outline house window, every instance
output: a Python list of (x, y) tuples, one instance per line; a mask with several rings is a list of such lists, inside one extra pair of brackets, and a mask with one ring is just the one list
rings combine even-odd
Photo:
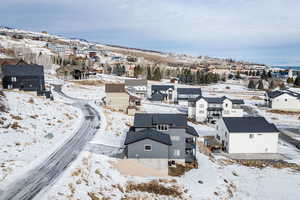
[(216, 137), (219, 141), (220, 140), (220, 136), (218, 135), (216, 135)]
[(287, 102), (287, 99), (284, 100)]
[(145, 151), (151, 151), (152, 150), (152, 146), (150, 145), (145, 145), (144, 148)]
[(228, 104), (226, 102), (225, 107), (228, 107)]
[(171, 140), (174, 141), (180, 141), (180, 136), (171, 136)]
[(216, 127), (217, 131), (218, 129), (218, 124)]
[(175, 149), (174, 152), (174, 156), (175, 156), (179, 157), (180, 155), (180, 150), (179, 149)]
[(168, 125), (164, 124), (158, 124), (157, 126), (157, 130), (162, 131), (168, 131), (169, 127)]
[(249, 134), (249, 138), (252, 139), (254, 138), (254, 134)]
[(16, 82), (16, 77), (11, 77), (11, 81), (14, 82)]
[(200, 104), (199, 106), (200, 108), (204, 108), (204, 104)]
[(227, 132), (225, 132), (225, 136), (227, 137)]
[(204, 113), (204, 110), (200, 110), (199, 113), (202, 114)]

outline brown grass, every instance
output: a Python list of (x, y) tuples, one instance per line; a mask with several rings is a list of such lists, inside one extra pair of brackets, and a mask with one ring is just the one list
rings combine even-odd
[(267, 112), (277, 114), (292, 115), (300, 115), (300, 112), (293, 111), (289, 111), (277, 110), (267, 110)]
[(100, 80), (81, 80), (79, 81), (69, 81), (71, 82), (78, 85), (94, 86), (99, 86), (104, 84), (104, 82)]
[(36, 119), (40, 116), (36, 115), (31, 115), (30, 117), (34, 119)]
[(264, 99), (258, 96), (254, 96), (249, 99), (253, 100), (264, 100)]
[(177, 186), (175, 186), (167, 187), (161, 184), (156, 180), (153, 180), (147, 183), (139, 183), (128, 182), (126, 186), (125, 191), (128, 193), (135, 191), (142, 192), (146, 192), (158, 195), (163, 195), (175, 197), (182, 197), (183, 193), (183, 191)]
[(19, 122), (15, 122), (9, 126), (13, 129), (23, 128), (17, 123)]
[(23, 118), (19, 116), (11, 114), (10, 113), (11, 118), (15, 120), (23, 120)]
[(33, 98), (31, 97), (28, 101), (27, 103), (33, 104), (34, 102)]

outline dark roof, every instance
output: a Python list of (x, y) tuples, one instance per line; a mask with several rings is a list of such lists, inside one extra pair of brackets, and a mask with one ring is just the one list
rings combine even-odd
[(201, 88), (177, 88), (177, 94), (196, 94), (201, 95)]
[(131, 85), (131, 87), (138, 86), (147, 86), (147, 80), (145, 79), (125, 79), (125, 85), (130, 87)]
[(205, 97), (204, 99), (209, 103), (211, 103), (222, 104), (223, 102), (226, 98), (227, 97)]
[(152, 91), (165, 91), (171, 88), (172, 89), (174, 89), (174, 86), (172, 85), (152, 85), (151, 88)]
[(112, 93), (116, 93), (125, 92), (125, 85), (123, 84), (105, 84), (105, 92)]
[(244, 104), (244, 100), (240, 99), (229, 99), (231, 100), (233, 104)]
[(155, 130), (149, 129), (145, 129), (137, 132), (129, 131), (126, 136), (125, 142), (124, 144), (126, 145), (134, 143), (143, 140), (148, 139), (167, 145), (172, 145), (172, 143), (169, 135)]
[(270, 123), (263, 117), (224, 117), (223, 120), (229, 132), (234, 133), (260, 133), (279, 132), (279, 131), (274, 124)]
[(151, 99), (151, 101), (163, 101), (164, 99), (167, 95), (165, 94), (163, 94), (159, 92), (154, 92), (156, 93), (152, 94)]
[(277, 90), (268, 92), (267, 93), (270, 98), (275, 98), (283, 94), (287, 94), (295, 97), (300, 98), (300, 94), (289, 90)]
[(161, 114), (141, 113), (136, 113), (134, 119), (134, 127), (143, 127), (147, 128), (148, 127), (150, 128), (155, 126), (158, 124), (169, 124), (172, 128), (179, 127), (187, 127), (187, 119), (186, 115), (182, 114)]
[(186, 131), (186, 133), (194, 136), (199, 137), (198, 133), (197, 132), (194, 128), (195, 127), (187, 126)]
[(5, 76), (44, 76), (44, 67), (41, 65), (5, 65), (1, 67), (2, 69), (2, 74)]

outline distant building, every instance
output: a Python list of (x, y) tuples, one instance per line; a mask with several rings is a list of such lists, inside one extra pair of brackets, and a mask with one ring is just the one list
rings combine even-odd
[(162, 114), (136, 113), (134, 119), (134, 125), (132, 126), (127, 134), (125, 141), (126, 151), (126, 155), (128, 159), (134, 159), (148, 166), (168, 172), (168, 165), (173, 166), (177, 164), (185, 165), (185, 163), (192, 163), (196, 162), (195, 152), (196, 154), (196, 139), (199, 135), (193, 127), (188, 126), (186, 115), (180, 114)]
[(222, 117), (242, 117), (243, 115), (243, 110), (241, 106), (242, 105), (244, 104), (244, 101), (239, 99), (230, 99), (224, 96), (222, 97), (205, 97), (201, 96), (197, 98), (189, 100), (188, 111), (188, 117), (192, 119), (194, 119), (198, 122), (201, 122), (214, 120), (218, 119)]
[(152, 85), (151, 88), (151, 96), (150, 100), (153, 101), (162, 102), (162, 101), (170, 103), (175, 101), (175, 89), (173, 85)]
[(216, 139), (223, 145), (223, 150), (230, 154), (239, 153), (277, 153), (278, 138), (279, 132), (275, 125), (267, 122), (265, 118), (261, 117), (224, 117), (219, 120), (217, 124), (217, 132)]
[(178, 103), (180, 105), (188, 107), (188, 101), (190, 100), (194, 100), (202, 96), (201, 88), (177, 88), (177, 95), (176, 100)]
[(18, 89), (26, 91), (31, 91), (44, 92), (45, 90), (44, 69), (44, 67), (40, 65), (25, 65), (22, 64), (18, 65), (7, 65), (1, 66), (1, 73), (2, 79), (1, 77), (3, 89)]
[(105, 101), (106, 105), (112, 108), (113, 109), (121, 111), (126, 112), (129, 105), (129, 94), (126, 92), (124, 84), (105, 84), (105, 90), (106, 96)]
[(145, 79), (125, 79), (125, 85), (127, 89), (130, 93), (134, 94), (142, 98), (146, 97), (147, 95), (147, 80)]
[(265, 102), (267, 106), (271, 108), (276, 110), (293, 111), (300, 111), (300, 94), (289, 90), (276, 90), (274, 91), (266, 92), (265, 95)]

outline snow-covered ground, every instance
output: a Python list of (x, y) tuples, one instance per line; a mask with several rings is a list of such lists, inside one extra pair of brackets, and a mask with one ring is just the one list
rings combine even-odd
[[(210, 199), (214, 200), (225, 199), (250, 199), (279, 200), (283, 199), (294, 200), (298, 199), (300, 192), (300, 173), (289, 169), (278, 169), (270, 167), (260, 169), (251, 167), (247, 167), (237, 164), (225, 165), (202, 154), (197, 151), (197, 157), (200, 168), (191, 170), (181, 177), (167, 177), (161, 184), (167, 187), (172, 186), (180, 188), (184, 192), (180, 199), (190, 199), (203, 200)], [(115, 168), (114, 164), (118, 159), (90, 152), (83, 152), (73, 165), (69, 168), (52, 188), (43, 196), (39, 199), (54, 199), (63, 200), (71, 198), (78, 199), (92, 199), (92, 197), (112, 199), (119, 199), (133, 197), (138, 197), (141, 199), (176, 199), (175, 197), (169, 196), (156, 195), (149, 193), (127, 191), (126, 187), (129, 181), (136, 183), (144, 183), (153, 180), (157, 180), (157, 177), (147, 177), (127, 176), (123, 175)], [(133, 123), (133, 118), (118, 112), (114, 112), (98, 106), (99, 110), (105, 118), (105, 129), (99, 131), (91, 143), (113, 145), (121, 144), (129, 127)], [(69, 85), (69, 87), (64, 87), (64, 91), (69, 95), (76, 97), (82, 97), (93, 100), (104, 96), (104, 90), (94, 88), (94, 86), (83, 86), (87, 89), (82, 88), (78, 90), (77, 85)], [(205, 89), (210, 93), (217, 91), (218, 95), (229, 94), (235, 97), (240, 96), (242, 91), (248, 97), (249, 104), (257, 108), (251, 99), (252, 92), (241, 86), (230, 86), (232, 90), (226, 89), (227, 85), (218, 91), (219, 84), (214, 86), (209, 86)], [(185, 112), (183, 108), (177, 105), (161, 104), (154, 104), (144, 100), (141, 110), (147, 112), (158, 112), (162, 113)], [(279, 152), (292, 159), (286, 161), (300, 164), (300, 151), (294, 147), (280, 140), (279, 145)], [(189, 123), (189, 125), (194, 126), (201, 136), (214, 135), (215, 129), (211, 127)], [(97, 95), (90, 94), (91, 90), (97, 91)], [(253, 92), (258, 95), (256, 91)]]
[(53, 101), (47, 100), (42, 97), (37, 97), (35, 93), (15, 91), (6, 91), (5, 94), (9, 110), (8, 113), (0, 113), (0, 182), (13, 181), (12, 180), (16, 174), (22, 174), (24, 170), (29, 169), (40, 161), (44, 157), (51, 153), (68, 138), (70, 137), (80, 123), (81, 119), (81, 111), (70, 105), (66, 105), (59, 100)]

